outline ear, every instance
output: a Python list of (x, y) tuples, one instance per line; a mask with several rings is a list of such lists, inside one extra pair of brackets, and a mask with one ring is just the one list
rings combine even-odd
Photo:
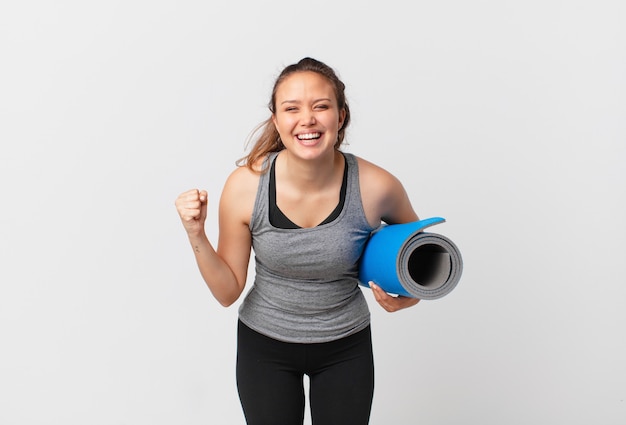
[(278, 131), (277, 124), (276, 114), (274, 112), (271, 116), (272, 123), (273, 123), (276, 130)]
[(341, 109), (339, 116), (338, 129), (340, 130), (343, 126), (345, 120), (346, 114), (346, 113), (345, 109)]

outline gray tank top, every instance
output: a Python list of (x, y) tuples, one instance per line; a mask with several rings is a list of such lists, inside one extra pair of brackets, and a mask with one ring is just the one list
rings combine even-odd
[[(239, 309), (239, 318), (246, 325), (260, 333), (281, 341), (303, 343), (315, 343), (332, 341), (356, 333), (369, 325), (370, 315), (367, 303), (358, 283), (358, 262), (370, 233), (375, 229), (368, 223), (363, 209), (359, 185), (357, 160), (353, 155), (345, 153), (348, 167), (347, 191), (343, 209), (334, 221), (311, 228), (283, 229), (272, 226), (269, 220), (269, 173), (262, 173), (250, 224), (256, 269), (254, 284), (246, 296)], [(273, 161), (277, 153), (268, 155), (267, 161)]]

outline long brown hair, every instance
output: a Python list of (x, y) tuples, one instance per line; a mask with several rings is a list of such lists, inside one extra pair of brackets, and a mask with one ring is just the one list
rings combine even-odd
[[(287, 77), (295, 73), (308, 71), (317, 73), (327, 79), (333, 87), (339, 110), (345, 110), (345, 118), (342, 126), (339, 130), (335, 149), (339, 149), (344, 140), (346, 128), (348, 127), (350, 120), (350, 112), (345, 93), (345, 85), (338, 77), (333, 69), (324, 63), (312, 58), (307, 57), (294, 64), (290, 65), (284, 68), (277, 78), (274, 84), (270, 101), (268, 105), (269, 109), (273, 115), (276, 111), (276, 93), (279, 86)], [(258, 125), (252, 132), (248, 140), (248, 144), (253, 141), (255, 141), (249, 153), (244, 157), (237, 161), (237, 165), (244, 165), (254, 172), (259, 172), (255, 167), (256, 162), (269, 153), (281, 151), (284, 147), (279, 135), (270, 117), (266, 120)], [(267, 169), (261, 169), (262, 174)]]

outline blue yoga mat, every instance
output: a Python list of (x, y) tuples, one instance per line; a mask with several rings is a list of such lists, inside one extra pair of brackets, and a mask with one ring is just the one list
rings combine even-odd
[(444, 235), (422, 231), (428, 227), (446, 221), (440, 216), (403, 224), (383, 225), (370, 236), (362, 255), (359, 267), (359, 281), (364, 286), (369, 286), (369, 281), (373, 281), (388, 293), (429, 300), (441, 298), (451, 292), (460, 280), (463, 265), (460, 253), (456, 245)]

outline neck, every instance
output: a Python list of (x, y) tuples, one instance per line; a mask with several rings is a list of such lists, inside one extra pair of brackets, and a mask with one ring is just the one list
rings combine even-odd
[(327, 187), (336, 177), (338, 173), (342, 173), (343, 156), (339, 151), (335, 150), (326, 155), (315, 160), (304, 160), (289, 154), (286, 150), (281, 153), (284, 173), (281, 173), (295, 186), (304, 191), (320, 190)]

